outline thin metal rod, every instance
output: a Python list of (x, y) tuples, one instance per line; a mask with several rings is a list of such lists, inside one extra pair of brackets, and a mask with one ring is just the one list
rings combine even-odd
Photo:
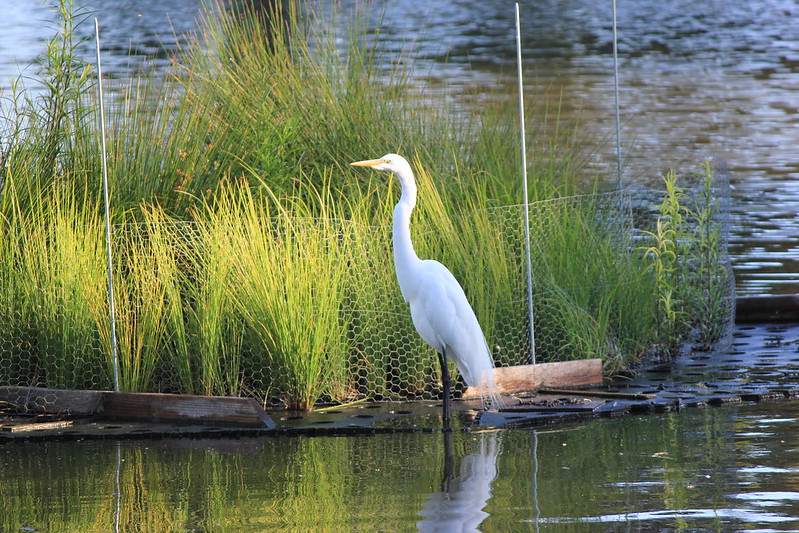
[(616, 0), (613, 0), (612, 5), (613, 46), (614, 76), (615, 123), (616, 131), (617, 178), (617, 190), (622, 190), (622, 165), (620, 135), (620, 115), (619, 92), (619, 83), (617, 33)]
[(527, 291), (530, 347), (530, 360), (532, 365), (536, 363), (535, 347), (534, 316), (532, 284), (532, 272), (529, 213), (529, 200), (527, 176), (526, 143), (524, 105), (521, 38), (519, 4), (515, 3), (516, 21), (517, 59), (519, 106), (522, 187), (524, 198), (524, 214), (525, 232)]
[(537, 431), (533, 431), (532, 462), (533, 475), (532, 486), (532, 495), (534, 511), (533, 521), (534, 529), (536, 533), (539, 531), (540, 510), (538, 495), (538, 459), (537, 455), (538, 439), (538, 435)]
[(114, 531), (115, 533), (119, 533), (120, 516), (121, 512), (121, 485), (120, 481), (121, 475), (121, 442), (117, 440), (116, 453), (116, 461), (115, 484), (115, 508)]
[(119, 370), (115, 318), (115, 309), (111, 233), (107, 166), (105, 121), (104, 108), (104, 98), (102, 76), (99, 29), (99, 20), (95, 18), (96, 47), (99, 103), (99, 116), (101, 136), (101, 151), (105, 220), (108, 280), (110, 329), (113, 363), (113, 382), (115, 391), (119, 391)]

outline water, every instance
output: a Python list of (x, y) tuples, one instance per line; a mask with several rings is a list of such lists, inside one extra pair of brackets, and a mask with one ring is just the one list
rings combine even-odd
[(799, 431), (799, 401), (690, 410), (678, 413), (595, 420), (581, 425), (452, 434), (451, 476), (448, 480), (444, 436), (440, 433), (402, 433), (352, 437), (269, 437), (226, 440), (184, 440), (51, 442), (10, 443), (0, 446), (1, 530), (82, 531), (452, 531), (455, 523), (463, 531), (791, 531), (799, 529)]
[[(740, 294), (799, 293), (799, 218), (796, 213), (799, 195), (799, 5), (795, 0), (763, 0), (746, 2), (675, 0), (643, 0), (618, 3), (622, 135), (626, 183), (656, 183), (666, 169), (691, 170), (708, 154), (727, 158), (732, 173), (735, 222), (730, 246)], [(585, 2), (547, 0), (522, 3), (523, 40), (529, 98), (562, 94), (564, 119), (579, 115), (598, 164), (612, 168), (614, 159), (611, 1)], [(453, 0), (426, 3), (423, 8), (414, 0), (373, 3), (372, 26), (380, 26), (382, 48), (396, 52), (412, 50), (419, 82), (441, 88), (444, 81), (453, 97), (503, 84), (512, 93), (515, 55), (513, 3)], [(101, 19), (107, 75), (123, 77), (139, 65), (168, 69), (170, 55), (195, 26), (200, 0), (84, 0), (84, 4)], [(51, 30), (42, 21), (49, 17), (48, 10), (37, 2), (13, 2), (4, 9), (4, 31), (0, 33), (0, 84), (7, 92), (9, 79), (32, 61)], [(358, 0), (343, 0), (340, 9), (347, 14)], [(91, 37), (93, 26), (88, 23), (79, 30), (83, 37)], [(91, 57), (91, 43), (86, 43), (87, 57)]]

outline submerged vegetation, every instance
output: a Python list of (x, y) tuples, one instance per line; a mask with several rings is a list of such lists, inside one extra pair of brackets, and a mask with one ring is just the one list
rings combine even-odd
[[(517, 174), (518, 144), (512, 107), (499, 97), (472, 115), (443, 108), (435, 96), (413, 86), (402, 58), (384, 57), (357, 14), (344, 25), (352, 28), (343, 48), (329, 16), (323, 24), (308, 7), (292, 2), (258, 8), (235, 2), (207, 9), (197, 38), (183, 49), (168, 80), (148, 73), (126, 87), (113, 87), (117, 96), (109, 111), (108, 149), (120, 386), (122, 390), (249, 395), (303, 409), (323, 400), (424, 397), (436, 393), (431, 353), (416, 336), (393, 277), (389, 222), (398, 187), (389, 177), (356, 172), (347, 163), (392, 152), (405, 153), (416, 166), (420, 197), (412, 228), (421, 256), (441, 258), (465, 285), (499, 365), (526, 364), (531, 351), (524, 283), (523, 206)], [(87, 15), (69, 0), (56, 4), (61, 27), (40, 61), (44, 92), (31, 94), (17, 85), (8, 99), (0, 143), (0, 285), (0, 320), (6, 340), (0, 348), (0, 384), (109, 388), (113, 369), (102, 218), (95, 89), (91, 66), (79, 58), (73, 30)], [(713, 224), (713, 198), (709, 193), (690, 210), (690, 231), (683, 193), (669, 177), (660, 221), (647, 246), (636, 246), (622, 221), (621, 194), (577, 196), (585, 185), (585, 155), (575, 147), (576, 126), (545, 127), (552, 118), (547, 102), (533, 102), (527, 112), (537, 126), (529, 146), (534, 298), (535, 351), (539, 362), (602, 356), (609, 371), (628, 369), (654, 344), (675, 352), (689, 331), (697, 329), (706, 345), (718, 338), (718, 233)]]

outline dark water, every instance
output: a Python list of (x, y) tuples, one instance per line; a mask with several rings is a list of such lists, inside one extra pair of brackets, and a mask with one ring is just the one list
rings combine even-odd
[(443, 435), (439, 433), (403, 433), (356, 437), (274, 438), (211, 440), (102, 441), (4, 444), (0, 448), (0, 531), (98, 532), (116, 531), (456, 531), (799, 531), (799, 401), (720, 408), (690, 409), (680, 413), (598, 420), (576, 426), (452, 434), (451, 477), (447, 478)]
[[(691, 170), (708, 154), (727, 158), (732, 173), (734, 215), (731, 248), (740, 293), (799, 293), (799, 216), (799, 2), (795, 0), (711, 1), (677, 0), (618, 1), (622, 137), (625, 183), (656, 183), (666, 169)], [(598, 164), (612, 167), (615, 159), (612, 62), (611, 1), (538, 0), (521, 3), (523, 52), (529, 97), (562, 96), (561, 118), (580, 116)], [(420, 83), (428, 83), (452, 96), (505, 84), (512, 93), (515, 73), (514, 4), (509, 1), (452, 0), (423, 3), (411, 0), (372, 3), (372, 25), (381, 28), (381, 46), (386, 50), (405, 53), (414, 59)], [(194, 28), (201, 0), (85, 0), (84, 4), (100, 18), (109, 76), (123, 77), (135, 64), (167, 68), (178, 43)], [(0, 84), (7, 92), (9, 79), (33, 60), (50, 31), (44, 21), (51, 15), (39, 2), (11, 2), (4, 6), (3, 30), (0, 34)], [(355, 0), (339, 2), (340, 12), (349, 13), (359, 3)], [(83, 36), (92, 36), (93, 26), (87, 23), (81, 30)]]

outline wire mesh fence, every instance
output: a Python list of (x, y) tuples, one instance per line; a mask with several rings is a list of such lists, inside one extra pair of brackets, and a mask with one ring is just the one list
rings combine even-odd
[[(284, 217), (271, 219), (235, 215), (201, 223), (169, 222), (150, 215), (141, 223), (114, 226), (113, 242), (120, 385), (123, 390), (215, 395), (247, 395), (272, 403), (304, 408), (320, 401), (346, 401), (365, 397), (381, 400), (428, 398), (438, 395), (438, 371), (434, 355), (416, 333), (394, 277), (390, 227), (364, 226), (351, 221)], [(412, 229), (419, 257), (441, 259), (462, 283), (479, 319), (498, 366), (528, 364), (534, 348), (538, 362), (587, 357), (619, 358), (641, 350), (651, 333), (646, 316), (657, 303), (652, 296), (652, 272), (640, 251), (641, 231), (653, 228), (652, 200), (642, 210), (626, 192), (555, 199), (530, 205), (533, 294), (534, 347), (531, 343), (526, 287), (523, 206), (507, 206), (435, 220), (415, 220)], [(112, 388), (111, 345), (102, 225), (93, 223), (77, 224), (66, 215), (7, 238), (0, 278), (5, 297), (0, 302), (0, 385), (103, 390)], [(726, 241), (729, 194), (721, 187), (713, 190), (714, 261), (724, 270), (705, 268), (721, 280), (703, 290), (710, 301), (718, 297), (734, 303)], [(729, 305), (715, 316), (727, 326), (732, 317)]]

